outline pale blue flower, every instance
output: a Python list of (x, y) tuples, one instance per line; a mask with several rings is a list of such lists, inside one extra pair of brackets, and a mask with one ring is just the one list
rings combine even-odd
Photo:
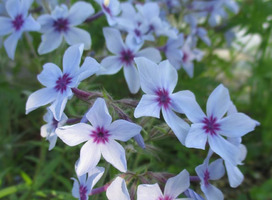
[(104, 100), (99, 97), (94, 103), (94, 104), (87, 114), (86, 116), (91, 125), (84, 123), (80, 123), (70, 126), (65, 126), (57, 129), (56, 132), (60, 139), (68, 145), (73, 146), (77, 145), (83, 142), (87, 142), (82, 146), (80, 153), (80, 157), (77, 170), (78, 175), (81, 175), (85, 173), (91, 168), (95, 167), (98, 163), (102, 154), (106, 161), (112, 164), (116, 168), (122, 172), (127, 172), (127, 165), (124, 148), (118, 143), (114, 140), (119, 140), (124, 142), (129, 140), (131, 138), (140, 133), (141, 129), (139, 125), (129, 122), (125, 120), (117, 120), (112, 123), (112, 118), (109, 114), (106, 104)]
[(92, 75), (100, 69), (100, 65), (98, 64), (96, 60), (90, 57), (85, 58), (84, 64), (80, 67), (81, 58), (83, 51), (83, 44), (79, 45), (74, 45), (68, 48), (65, 52), (63, 58), (63, 73), (58, 66), (52, 63), (48, 63), (43, 66), (43, 70), (37, 77), (42, 85), (46, 86), (46, 88), (41, 89), (31, 94), (28, 98), (26, 105), (26, 114), (38, 108), (47, 104), (51, 103), (49, 109), (53, 112), (54, 118), (58, 121), (60, 120), (67, 102), (73, 95), (72, 91), (71, 89), (77, 87), (81, 81), (87, 78)]
[(4, 42), (4, 46), (9, 57), (9, 58), (14, 59), (15, 52), (18, 41), (21, 37), (24, 31), (37, 31), (40, 29), (40, 25), (35, 21), (31, 15), (28, 15), (28, 11), (33, 1), (34, 0), (8, 0), (5, 5), (6, 11), (7, 12), (9, 17), (0, 16), (0, 21), (0, 36), (9, 35), (5, 40)]
[[(77, 179), (73, 178), (70, 179), (74, 180), (72, 191), (72, 195), (79, 200), (87, 200), (89, 199), (89, 195), (94, 186), (99, 180), (102, 176), (105, 170), (103, 167), (93, 167), (95, 168), (90, 168), (86, 173), (82, 175), (78, 175), (78, 172), (77, 175)], [(78, 163), (78, 161), (75, 166), (75, 169), (77, 173)]]
[(164, 190), (164, 194), (157, 183), (152, 185), (150, 184), (142, 184), (138, 186), (137, 193), (137, 200), (175, 200), (180, 199), (180, 200), (184, 199), (185, 200), (185, 198), (177, 198), (177, 197), (189, 188), (190, 182), (189, 177), (189, 173), (185, 170), (184, 170), (177, 175), (167, 180)]
[(210, 156), (208, 155), (203, 164), (196, 167), (195, 170), (197, 174), (201, 181), (201, 189), (205, 195), (207, 199), (208, 200), (223, 200), (224, 198), (223, 193), (216, 187), (211, 184), (210, 185), (210, 180), (218, 180), (223, 177), (223, 176), (225, 173), (225, 171), (222, 159), (218, 159), (213, 162), (210, 165), (209, 162)]
[(185, 144), (185, 139), (190, 127), (187, 123), (175, 114), (174, 112), (183, 113), (183, 110), (179, 107), (180, 102), (180, 98), (184, 97), (191, 99), (195, 98), (193, 93), (189, 91), (180, 91), (176, 93), (172, 93), (177, 83), (178, 75), (176, 69), (172, 66), (170, 64), (168, 60), (162, 61), (159, 65), (147, 59), (142, 57), (143, 58), (136, 58), (135, 61), (137, 65), (139, 72), (140, 77), (141, 89), (146, 93), (142, 97), (134, 112), (134, 116), (137, 118), (144, 116), (148, 116), (153, 117), (160, 118), (160, 112), (162, 109), (162, 114), (166, 122), (183, 145)]
[(62, 115), (60, 120), (58, 122), (54, 117), (52, 111), (48, 109), (46, 114), (45, 114), (43, 118), (46, 123), (47, 121), (47, 124), (43, 125), (41, 128), (41, 136), (46, 138), (46, 140), (48, 140), (50, 144), (49, 145), (49, 150), (52, 150), (55, 146), (58, 138), (55, 132), (55, 130), (59, 127), (63, 126), (66, 122), (68, 118), (67, 117), (64, 113)]
[(104, 28), (103, 31), (106, 41), (106, 45), (108, 49), (111, 53), (116, 54), (113, 56), (109, 56), (103, 59), (101, 63), (102, 68), (100, 72), (98, 72), (99, 75), (108, 74), (114, 74), (118, 72), (123, 67), (125, 79), (128, 85), (129, 89), (131, 93), (137, 93), (140, 88), (140, 83), (138, 71), (135, 65), (134, 58), (141, 57), (145, 57), (155, 62), (160, 62), (161, 58), (160, 52), (154, 48), (147, 48), (140, 50), (141, 45), (136, 46), (131, 44), (126, 41), (126, 43), (123, 42), (121, 34), (117, 29), (111, 28)]
[(246, 115), (242, 113), (235, 113), (224, 117), (231, 103), (229, 93), (227, 87), (226, 89), (221, 83), (211, 94), (208, 99), (206, 108), (207, 110), (207, 114), (206, 116), (200, 107), (195, 100), (184, 96), (181, 98), (179, 100), (180, 105), (185, 114), (188, 118), (193, 124), (192, 124), (186, 139), (185, 144), (187, 147), (192, 148), (205, 149), (207, 141), (211, 149), (225, 160), (235, 165), (239, 162), (239, 148), (228, 141), (222, 136), (233, 138), (240, 137), (255, 129), (256, 123), (250, 118)]
[(90, 49), (91, 43), (91, 39), (90, 35), (86, 30), (80, 29), (74, 26), (82, 24), (86, 19), (94, 13), (94, 10), (91, 4), (82, 1), (78, 1), (68, 10), (67, 6), (63, 4), (55, 7), (51, 14), (45, 14), (39, 17), (38, 21), (41, 25), (41, 32), (43, 33), (42, 37), (42, 41), (38, 49), (39, 54), (44, 54), (52, 51), (59, 47), (64, 38), (67, 43), (71, 45), (82, 43), (84, 44), (84, 49)]

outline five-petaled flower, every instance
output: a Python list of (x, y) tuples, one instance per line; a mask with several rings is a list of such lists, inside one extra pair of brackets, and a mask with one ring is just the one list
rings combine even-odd
[(169, 61), (162, 61), (159, 65), (145, 58), (136, 58), (135, 61), (137, 65), (139, 71), (141, 87), (146, 94), (143, 95), (140, 101), (135, 110), (134, 115), (136, 118), (144, 116), (149, 116), (159, 118), (160, 116), (160, 112), (162, 109), (162, 114), (166, 122), (173, 131), (181, 143), (185, 145), (185, 139), (187, 134), (189, 130), (189, 125), (183, 120), (177, 116), (174, 112), (183, 113), (183, 111), (180, 107), (179, 99), (184, 96), (190, 99), (194, 99), (194, 94), (189, 91), (182, 91), (175, 93), (172, 93), (177, 83), (178, 75), (176, 69), (170, 65)]
[[(96, 167), (94, 168), (90, 168), (85, 174), (81, 175), (79, 175), (77, 174), (78, 180), (74, 178), (70, 178), (75, 181), (74, 182), (72, 192), (73, 197), (78, 198), (78, 200), (86, 200), (90, 199), (88, 198), (91, 191), (94, 186), (99, 180), (102, 176), (104, 172), (104, 168), (102, 167)], [(75, 169), (77, 173), (77, 170), (78, 161), (75, 166)]]
[[(176, 176), (168, 179), (165, 186), (163, 194), (161, 190), (157, 183), (152, 185), (148, 184), (143, 184), (138, 186), (137, 195), (137, 200), (173, 200), (177, 199), (178, 196), (189, 188), (190, 182), (189, 177), (189, 173), (185, 170), (181, 172)], [(184, 198), (178, 198), (181, 200)]]
[(77, 87), (81, 81), (87, 78), (96, 72), (100, 69), (100, 65), (93, 58), (89, 57), (85, 58), (83, 65), (79, 68), (83, 49), (83, 44), (78, 45), (74, 45), (68, 48), (65, 52), (63, 58), (63, 73), (59, 68), (59, 67), (52, 63), (48, 63), (43, 66), (43, 70), (37, 77), (41, 84), (47, 87), (42, 89), (41, 89), (31, 94), (28, 99), (26, 105), (26, 114), (34, 110), (39, 107), (47, 104), (52, 103), (49, 108), (52, 112), (56, 120), (59, 121), (66, 105), (68, 99), (74, 96), (71, 89)]
[(41, 25), (41, 32), (43, 33), (42, 37), (42, 41), (38, 49), (39, 54), (44, 54), (52, 51), (56, 49), (61, 43), (64, 37), (66, 41), (69, 45), (74, 45), (80, 43), (84, 43), (84, 49), (89, 49), (91, 45), (91, 39), (90, 34), (86, 31), (82, 29), (76, 28), (75, 26), (82, 24), (88, 17), (94, 13), (94, 10), (91, 4), (84, 2), (78, 1), (68, 10), (67, 6), (63, 4), (60, 6), (56, 6), (51, 15), (45, 14), (39, 17), (38, 21)]
[(8, 0), (6, 3), (6, 10), (8, 14), (11, 17), (7, 17), (1, 16), (0, 19), (0, 36), (6, 35), (10, 34), (10, 36), (5, 40), (4, 45), (9, 58), (14, 59), (14, 56), (16, 48), (18, 41), (22, 35), (23, 32), (28, 31), (38, 31), (40, 28), (40, 24), (35, 21), (31, 15), (28, 15), (28, 11), (33, 1), (34, 0)]
[(204, 114), (200, 107), (194, 99), (184, 96), (178, 100), (181, 107), (188, 118), (193, 123), (186, 138), (185, 145), (190, 148), (194, 148), (205, 149), (206, 144), (207, 140), (212, 150), (220, 156), (225, 160), (235, 165), (239, 162), (239, 148), (226, 140), (221, 135), (232, 138), (240, 137), (255, 129), (256, 122), (243, 113), (234, 113), (225, 117), (224, 116), (228, 109), (231, 102), (228, 90), (221, 83), (211, 94), (208, 99), (206, 108), (207, 110), (207, 115)]
[(218, 180), (223, 177), (223, 176), (225, 173), (225, 171), (222, 159), (218, 159), (213, 162), (210, 164), (209, 165), (209, 160), (211, 155), (210, 151), (209, 153), (203, 164), (196, 167), (195, 169), (197, 174), (201, 181), (201, 189), (205, 195), (207, 199), (208, 200), (222, 200), (225, 198), (224, 197), (221, 191), (217, 188), (211, 184), (210, 185), (210, 180)]
[(135, 46), (128, 43), (124, 44), (122, 37), (120, 33), (117, 29), (111, 28), (104, 28), (103, 31), (106, 40), (106, 44), (109, 51), (117, 55), (107, 57), (102, 60), (101, 64), (102, 68), (99, 74), (116, 74), (124, 65), (124, 75), (130, 91), (132, 93), (137, 93), (140, 88), (140, 83), (139, 78), (138, 71), (135, 65), (134, 58), (141, 57), (145, 57), (155, 62), (159, 62), (161, 59), (160, 53), (157, 49), (153, 48), (147, 48), (139, 51), (142, 45)]
[(141, 129), (139, 125), (129, 122), (125, 120), (117, 120), (112, 123), (112, 118), (109, 114), (106, 104), (104, 100), (99, 97), (95, 102), (93, 106), (86, 115), (86, 118), (90, 121), (91, 125), (84, 123), (80, 123), (70, 126), (65, 126), (57, 129), (56, 132), (59, 137), (67, 144), (70, 146), (74, 146), (86, 141), (87, 141), (82, 147), (80, 153), (80, 159), (78, 165), (78, 174), (81, 175), (87, 172), (88, 169), (95, 167), (98, 163), (100, 159), (102, 154), (106, 161), (112, 164), (116, 168), (122, 172), (127, 172), (127, 165), (124, 148), (118, 143), (114, 140), (126, 141), (140, 133)]

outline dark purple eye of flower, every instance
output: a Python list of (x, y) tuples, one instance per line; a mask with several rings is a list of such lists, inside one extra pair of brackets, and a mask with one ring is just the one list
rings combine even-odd
[(58, 19), (54, 21), (53, 26), (56, 31), (61, 32), (66, 32), (68, 29), (69, 22), (68, 19), (62, 18), (58, 18)]
[(185, 64), (187, 62), (189, 58), (189, 54), (187, 52), (183, 52), (183, 56), (182, 60)]
[(98, 143), (96, 144), (102, 143), (104, 144), (108, 142), (108, 138), (110, 135), (108, 130), (104, 129), (104, 127), (97, 127), (97, 129), (93, 131), (92, 130), (92, 134), (90, 136), (94, 138), (94, 143)]
[(160, 106), (164, 106), (164, 108), (168, 108), (171, 99), (170, 99), (168, 91), (164, 89), (159, 89), (156, 91), (157, 97), (157, 99), (156, 99), (159, 103)]
[(174, 199), (168, 196), (164, 196), (166, 197), (159, 197), (159, 199), (157, 200), (170, 200)]
[(137, 37), (140, 37), (141, 36), (141, 32), (137, 29), (135, 29), (134, 32)]
[(86, 195), (87, 191), (87, 187), (82, 185), (81, 184), (79, 190), (80, 196), (80, 200), (87, 200)]
[(17, 32), (18, 31), (19, 31), (24, 23), (24, 20), (22, 15), (20, 13), (19, 16), (18, 14), (12, 22), (13, 26)]
[(124, 64), (129, 65), (133, 62), (134, 56), (133, 52), (131, 50), (127, 49), (128, 50), (123, 50), (121, 53), (121, 59), (122, 63), (126, 63)]
[(202, 121), (205, 125), (204, 124), (203, 128), (207, 134), (209, 133), (211, 135), (216, 135), (216, 133), (219, 129), (220, 131), (220, 126), (217, 122), (217, 121), (216, 117), (211, 116), (210, 118), (206, 118)]
[(65, 90), (66, 92), (67, 86), (67, 85), (71, 83), (72, 81), (71, 82), (72, 78), (68, 75), (70, 74), (65, 73), (63, 76), (59, 77), (54, 88), (55, 88), (58, 93), (60, 91), (62, 94)]
[(55, 129), (56, 128), (58, 127), (59, 120), (58, 122), (53, 116), (52, 125)]
[(204, 182), (205, 186), (208, 186), (209, 184), (210, 174), (208, 170), (207, 169), (204, 173)]

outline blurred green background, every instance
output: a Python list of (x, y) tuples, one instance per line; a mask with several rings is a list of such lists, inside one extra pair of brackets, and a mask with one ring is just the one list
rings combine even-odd
[[(226, 176), (214, 184), (222, 190), (225, 195), (225, 199), (246, 200), (272, 200), (272, 194), (272, 102), (272, 0), (239, 0), (240, 10), (239, 15), (231, 16), (225, 24), (214, 29), (209, 29), (209, 35), (212, 41), (212, 46), (208, 47), (200, 41), (199, 46), (205, 53), (204, 59), (200, 62), (195, 64), (195, 76), (191, 79), (180, 69), (179, 74), (179, 82), (175, 91), (188, 89), (194, 92), (200, 105), (205, 109), (206, 100), (213, 89), (221, 82), (229, 88), (232, 100), (240, 112), (244, 112), (262, 124), (254, 131), (243, 137), (243, 144), (247, 146), (248, 154), (243, 166), (240, 167), (245, 177), (244, 183), (235, 189), (230, 188)], [(15, 61), (9, 60), (2, 46), (1, 50), (0, 69), (0, 192), (0, 199), (73, 199), (71, 195), (72, 183), (71, 177), (75, 177), (74, 168), (74, 163), (78, 159), (80, 147), (68, 147), (59, 140), (56, 146), (52, 151), (48, 151), (48, 142), (40, 136), (40, 128), (45, 122), (41, 119), (46, 111), (45, 106), (25, 116), (25, 105), (28, 95), (42, 87), (35, 76), (41, 72), (43, 64), (51, 61), (61, 67), (62, 54), (68, 46), (64, 44), (58, 50), (43, 56), (38, 56), (35, 52), (40, 42), (40, 33), (31, 33), (30, 35), (26, 35), (19, 41), (16, 52)], [(122, 144), (126, 148), (129, 170), (137, 174), (141, 174), (147, 171), (177, 173), (186, 168), (191, 175), (195, 175), (194, 168), (203, 162), (207, 152), (183, 147), (171, 133), (163, 121), (151, 118), (134, 119), (134, 121), (142, 125), (144, 129), (142, 133), (146, 141), (147, 149), (142, 151), (133, 140)], [(117, 74), (110, 76), (92, 77), (82, 83), (79, 88), (91, 91), (100, 91), (105, 90), (116, 100), (124, 98), (140, 99), (141, 91), (136, 95), (129, 94), (122, 71)], [(104, 17), (82, 27), (91, 33), (93, 43), (91, 51), (85, 52), (84, 56), (91, 55), (99, 61), (105, 56), (104, 41), (102, 33), (102, 27), (107, 25), (106, 21)], [(88, 104), (74, 97), (67, 105), (65, 112), (69, 117), (79, 117), (89, 108)], [(118, 171), (101, 160), (100, 165), (106, 167), (106, 173), (96, 187), (100, 186), (114, 178)], [(224, 33), (232, 27), (238, 35), (231, 47), (227, 47)], [(178, 24), (180, 18), (177, 14), (170, 17), (173, 23)], [(105, 199), (105, 193), (91, 197), (91, 199)], [(123, 107), (132, 118), (132, 108)], [(199, 183), (192, 183), (192, 188), (199, 190)], [(117, 119), (117, 114), (110, 109), (111, 114)], [(159, 43), (164, 44), (166, 38), (161, 38)], [(136, 183), (140, 183), (136, 177)]]

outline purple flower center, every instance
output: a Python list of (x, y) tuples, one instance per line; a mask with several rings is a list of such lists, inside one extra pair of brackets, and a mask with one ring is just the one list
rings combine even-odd
[(13, 26), (17, 32), (18, 31), (19, 31), (24, 23), (24, 20), (22, 15), (20, 13), (19, 16), (18, 14), (12, 22)]
[(141, 35), (141, 33), (139, 29), (135, 29), (134, 32), (137, 37), (140, 37)]
[(68, 28), (69, 23), (68, 19), (64, 18), (58, 18), (58, 19), (54, 21), (53, 26), (56, 31), (61, 32), (65, 32), (67, 31), (69, 27)]
[(59, 127), (58, 126), (59, 121), (58, 121), (53, 117), (52, 121), (52, 125), (55, 129)]
[(216, 133), (219, 129), (220, 131), (220, 124), (217, 123), (217, 121), (216, 117), (210, 116), (209, 118), (205, 117), (207, 118), (203, 118), (205, 119), (202, 121), (204, 124), (203, 128), (207, 134), (209, 133), (211, 135), (216, 135)]
[(96, 144), (102, 143), (104, 144), (108, 142), (109, 139), (108, 138), (110, 135), (108, 130), (104, 129), (104, 127), (97, 127), (96, 130), (92, 131), (92, 134), (90, 136), (94, 138), (94, 143), (98, 143)]
[(71, 82), (72, 78), (68, 75), (70, 74), (65, 73), (65, 74), (62, 75), (64, 76), (59, 77), (57, 81), (56, 82), (55, 89), (58, 93), (60, 91), (62, 94), (65, 90), (66, 92), (67, 86), (67, 85), (71, 83), (72, 81)]
[(83, 185), (80, 185), (79, 191), (80, 195), (80, 200), (87, 200), (86, 195), (87, 191), (87, 187)]
[(185, 64), (187, 62), (189, 58), (189, 54), (187, 52), (183, 52), (183, 55), (182, 60)]
[(159, 197), (158, 200), (172, 200), (174, 198), (167, 196), (163, 197)]
[(121, 59), (122, 63), (125, 63), (127, 65), (131, 65), (132, 61), (133, 63), (134, 56), (133, 52), (129, 49), (125, 50), (122, 50), (121, 53)]
[(156, 99), (159, 104), (162, 108), (163, 105), (166, 110), (169, 106), (171, 99), (170, 99), (168, 91), (164, 89), (159, 89), (156, 91), (157, 97), (157, 99)]
[(209, 184), (210, 174), (207, 168), (206, 171), (204, 173), (204, 182), (205, 186), (208, 186)]

